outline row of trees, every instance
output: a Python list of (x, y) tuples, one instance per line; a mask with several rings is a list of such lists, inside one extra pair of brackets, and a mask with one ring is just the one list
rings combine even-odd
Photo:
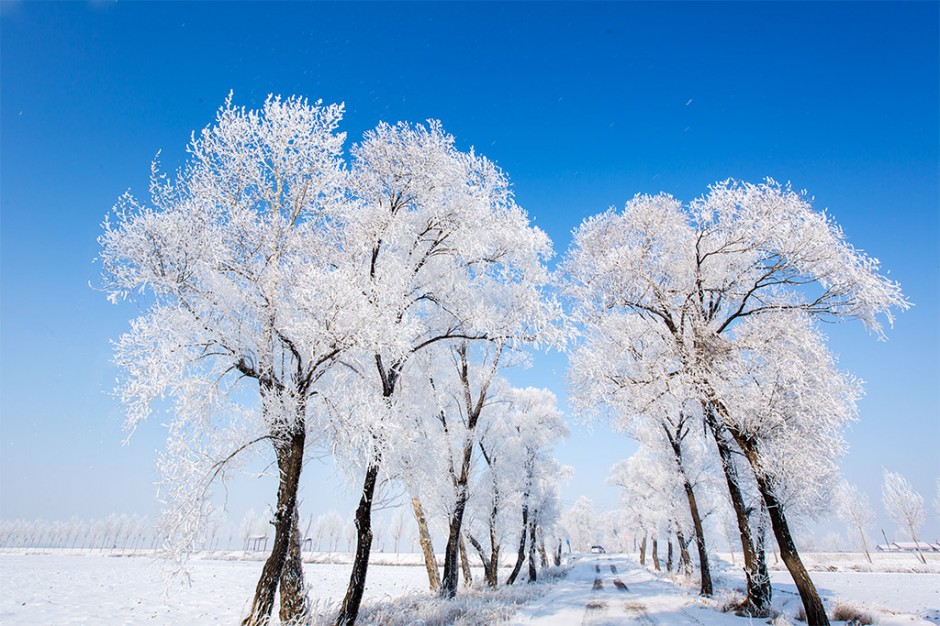
[(571, 358), (570, 375), (575, 409), (587, 417), (603, 415), (641, 444), (639, 454), (614, 470), (613, 480), (624, 487), (634, 524), (642, 531), (690, 536), (699, 560), (702, 595), (711, 595), (712, 587), (700, 502), (705, 480), (724, 482), (723, 498), (734, 515), (744, 556), (748, 596), (740, 612), (764, 616), (770, 612), (771, 589), (764, 558), (764, 528), (770, 528), (802, 600), (809, 625), (828, 625), (822, 602), (799, 556), (791, 530), (792, 516), (823, 514), (837, 476), (836, 459), (844, 451), (843, 430), (855, 417), (860, 382), (838, 370), (817, 322), (857, 319), (881, 336), (883, 319), (891, 323), (894, 310), (909, 307), (897, 284), (878, 274), (878, 262), (850, 245), (839, 228), (824, 214), (815, 212), (804, 195), (769, 180), (757, 185), (728, 181), (714, 185), (706, 195), (686, 205), (668, 195), (637, 195), (621, 211), (611, 210), (587, 220), (575, 231), (573, 243), (560, 268), (562, 289), (585, 336)]
[(62, 521), (30, 520), (0, 520), (0, 547), (25, 549), (36, 548), (72, 549), (79, 550), (117, 550), (134, 552), (154, 548), (156, 541), (151, 523), (147, 518), (135, 515), (112, 514), (104, 518), (96, 519), (83, 519), (75, 517)]
[[(397, 485), (409, 494), (426, 555), (434, 555), (426, 530), (428, 514), (445, 515), (448, 531), (440, 593), (451, 598), (456, 592), (459, 555), (466, 536), (485, 562), (496, 563), (506, 525), (517, 526), (520, 558), (551, 527), (558, 473), (547, 452), (564, 430), (551, 392), (510, 387), (500, 372), (525, 360), (527, 349), (562, 345), (565, 337), (556, 300), (547, 292), (550, 241), (514, 202), (506, 176), (491, 162), (473, 152), (460, 152), (439, 125), (380, 124), (353, 147), (349, 164), (342, 157), (341, 106), (271, 97), (258, 112), (224, 104), (214, 123), (191, 140), (188, 163), (173, 177), (153, 167), (150, 204), (125, 195), (105, 221), (100, 239), (103, 286), (113, 302), (134, 296), (144, 311), (116, 343), (116, 360), (125, 372), (118, 389), (132, 430), (156, 408), (170, 405), (167, 449), (158, 462), (163, 476), (160, 493), (167, 511), (162, 528), (172, 555), (182, 563), (211, 513), (211, 487), (256, 453), (271, 457), (278, 479), (272, 551), (263, 567), (246, 625), (265, 624), (279, 592), (281, 621), (302, 621), (309, 612), (300, 555), (303, 536), (298, 509), (298, 492), (304, 461), (313, 450), (326, 451), (362, 485), (354, 521), (357, 535), (353, 568), (336, 623), (353, 624), (359, 611), (373, 540), (373, 507), (384, 485)], [(439, 572), (428, 556), (431, 585)]]
[[(510, 387), (501, 373), (524, 362), (532, 348), (564, 347), (577, 327), (581, 338), (570, 352), (573, 404), (583, 416), (605, 415), (643, 444), (641, 455), (615, 472), (635, 502), (669, 493), (655, 518), (634, 514), (634, 523), (692, 538), (704, 594), (712, 593), (698, 487), (708, 476), (723, 482), (744, 551), (748, 596), (743, 611), (758, 616), (769, 612), (770, 587), (763, 561), (763, 519), (767, 520), (813, 625), (828, 623), (815, 588), (800, 560), (790, 529), (791, 515), (820, 513), (834, 483), (844, 427), (854, 418), (860, 383), (837, 369), (817, 322), (856, 319), (881, 336), (883, 320), (908, 306), (897, 284), (878, 274), (878, 262), (852, 247), (829, 217), (813, 211), (806, 197), (772, 181), (757, 185), (726, 181), (687, 206), (667, 195), (643, 196), (582, 223), (554, 278), (546, 268), (552, 244), (514, 201), (506, 177), (490, 160), (458, 149), (439, 125), (380, 124), (353, 147), (348, 164), (342, 156), (341, 107), (270, 98), (259, 112), (223, 105), (214, 124), (192, 139), (188, 164), (173, 178), (153, 169), (150, 205), (125, 196), (105, 222), (100, 240), (105, 291), (114, 302), (135, 295), (145, 310), (116, 345), (116, 359), (125, 371), (119, 390), (133, 429), (167, 398), (172, 406), (167, 449), (160, 462), (168, 512), (163, 529), (181, 562), (211, 510), (210, 488), (253, 452), (267, 451), (279, 475), (272, 551), (263, 568), (247, 624), (265, 623), (280, 592), (282, 621), (302, 619), (308, 611), (302, 573), (298, 489), (304, 460), (312, 449), (324, 450), (361, 483), (354, 564), (337, 624), (352, 624), (359, 612), (373, 539), (373, 507), (385, 484), (408, 493), (426, 556), (430, 585), (448, 599), (456, 593), (459, 564), (469, 542), (482, 560), (492, 585), (507, 529), (515, 526), (518, 544), (514, 581), (527, 557), (531, 580), (557, 517), (557, 468), (547, 452), (565, 431), (551, 392)], [(447, 538), (440, 582), (427, 527), (429, 515), (446, 520)], [(555, 293), (570, 305), (565, 318)]]
[[(926, 563), (920, 544), (918, 535), (926, 519), (925, 502), (923, 496), (914, 490), (906, 478), (899, 473), (883, 470), (882, 502), (887, 515), (895, 521), (904, 533), (909, 533), (922, 563)], [(871, 558), (866, 537), (867, 532), (874, 522), (874, 512), (867, 496), (856, 487), (843, 480), (836, 493), (837, 514), (859, 537), (869, 563)], [(937, 481), (937, 493), (934, 503), (937, 514), (940, 515), (940, 479)]]

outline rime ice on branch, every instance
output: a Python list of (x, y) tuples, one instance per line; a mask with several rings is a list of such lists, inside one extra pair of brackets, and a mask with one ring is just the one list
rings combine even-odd
[(628, 419), (671, 396), (680, 412), (683, 401), (694, 400), (717, 448), (738, 521), (748, 576), (748, 613), (765, 614), (769, 608), (769, 585), (758, 571), (754, 543), (733, 455), (743, 453), (758, 485), (784, 559), (800, 591), (810, 624), (828, 624), (823, 607), (792, 542), (784, 509), (813, 511), (812, 500), (824, 495), (831, 484), (834, 457), (841, 449), (840, 429), (853, 416), (857, 382), (838, 373), (819, 333), (811, 326), (814, 320), (858, 319), (881, 337), (883, 320), (892, 323), (894, 310), (909, 307), (898, 285), (878, 273), (879, 262), (851, 246), (826, 214), (815, 212), (805, 197), (770, 180), (758, 185), (728, 181), (714, 185), (706, 195), (686, 206), (668, 195), (634, 197), (620, 213), (612, 209), (583, 222), (560, 269), (564, 291), (585, 331), (585, 346), (573, 362), (573, 380), (597, 380), (626, 393), (618, 395), (609, 390), (582, 402), (587, 407), (598, 401)]
[[(247, 625), (266, 622), (279, 589), (282, 621), (303, 619), (307, 612), (301, 561), (297, 493), (306, 448), (315, 444), (327, 445), (366, 474), (356, 520), (358, 546), (348, 592), (338, 622), (354, 622), (364, 586), (372, 535), (371, 510), (378, 482), (403, 475), (403, 466), (394, 465), (413, 438), (414, 404), (402, 388), (420, 386), (433, 377), (420, 358), (425, 352), (460, 350), (480, 342), (509, 352), (560, 343), (559, 307), (545, 292), (550, 241), (514, 202), (506, 176), (491, 162), (473, 152), (460, 152), (439, 125), (381, 124), (354, 147), (348, 171), (340, 155), (344, 135), (336, 132), (343, 108), (270, 97), (259, 112), (223, 105), (214, 124), (192, 138), (187, 165), (171, 180), (154, 165), (149, 206), (126, 195), (104, 222), (101, 238), (104, 287), (112, 301), (138, 296), (144, 312), (116, 344), (116, 360), (125, 370), (119, 389), (132, 430), (164, 399), (170, 400), (169, 439), (160, 463), (167, 514), (164, 523), (172, 555), (182, 562), (210, 511), (209, 488), (249, 452), (272, 451), (279, 477), (273, 550), (263, 569)], [(471, 433), (463, 443), (472, 452), (478, 441)]]
[(164, 529), (172, 556), (182, 562), (208, 508), (209, 489), (243, 454), (261, 445), (274, 455), (279, 476), (274, 544), (259, 581), (248, 623), (263, 623), (272, 610), (275, 592), (280, 586), (281, 618), (306, 614), (297, 514), (297, 490), (308, 436), (319, 437), (309, 408), (318, 382), (344, 350), (358, 342), (364, 321), (357, 315), (361, 295), (348, 268), (337, 262), (342, 248), (336, 225), (345, 201), (345, 174), (341, 157), (342, 134), (335, 132), (343, 111), (340, 106), (271, 97), (258, 112), (234, 107), (229, 98), (214, 123), (192, 138), (187, 165), (172, 179), (153, 166), (150, 205), (125, 195), (105, 222), (100, 240), (105, 289), (113, 301), (136, 295), (145, 311), (115, 346), (116, 361), (125, 369), (119, 388), (131, 430), (149, 415), (153, 404), (163, 398), (171, 400), (168, 444), (160, 460), (162, 497), (166, 505)]

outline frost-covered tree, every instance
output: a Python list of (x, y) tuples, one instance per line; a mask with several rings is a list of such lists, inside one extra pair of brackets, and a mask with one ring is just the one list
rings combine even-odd
[[(700, 429), (695, 428), (701, 408), (687, 380), (675, 376), (676, 364), (672, 361), (669, 344), (641, 332), (632, 319), (611, 316), (603, 321), (603, 329), (593, 328), (587, 333), (582, 346), (570, 356), (569, 378), (573, 386), (572, 402), (578, 412), (589, 419), (598, 414), (607, 414), (613, 426), (650, 448), (667, 451), (682, 484), (692, 523), (692, 538), (696, 545), (700, 564), (701, 595), (710, 596), (713, 590), (702, 521), (695, 484), (705, 462), (699, 452), (705, 446), (690, 444)], [(605, 373), (597, 376), (596, 362), (605, 362)]]
[(263, 444), (274, 457), (278, 480), (272, 552), (264, 564), (247, 624), (265, 623), (280, 589), (282, 620), (296, 619), (307, 612), (298, 530), (297, 493), (308, 437), (317, 435), (310, 406), (317, 382), (355, 338), (362, 290), (336, 257), (341, 248), (336, 229), (338, 211), (345, 207), (344, 169), (341, 159), (342, 134), (336, 132), (343, 108), (271, 96), (257, 112), (235, 107), (230, 100), (219, 110), (215, 123), (192, 137), (187, 164), (175, 177), (166, 176), (154, 164), (149, 205), (125, 195), (105, 222), (100, 240), (104, 287), (113, 302), (136, 296), (144, 311), (115, 345), (115, 356), (124, 373), (119, 389), (131, 430), (140, 424), (163, 397), (172, 402), (167, 449), (159, 464), (164, 478), (161, 493), (169, 512), (163, 523), (174, 556), (182, 560), (205, 515), (209, 488), (243, 452)]
[(631, 457), (614, 465), (610, 470), (609, 483), (620, 487), (625, 519), (638, 529), (644, 538), (648, 533), (653, 542), (653, 554), (654, 566), (658, 571), (657, 551), (659, 540), (668, 537), (674, 533), (682, 546), (686, 545), (685, 537), (694, 531), (689, 511), (684, 501), (684, 482), (674, 463), (671, 453), (661, 448), (657, 449), (644, 445)]
[(598, 540), (599, 531), (597, 517), (594, 507), (593, 501), (582, 495), (571, 507), (562, 513), (561, 522), (567, 533), (566, 539), (570, 542), (572, 550), (579, 552), (587, 552), (593, 543)]
[(922, 562), (927, 563), (919, 544), (917, 534), (924, 523), (926, 517), (923, 497), (913, 489), (909, 482), (899, 473), (883, 470), (882, 499), (885, 512), (902, 527), (909, 532), (918, 552), (919, 558)]
[[(669, 195), (635, 196), (620, 213), (612, 210), (589, 219), (578, 228), (562, 269), (566, 293), (574, 304), (576, 318), (590, 331), (602, 332), (611, 319), (631, 318), (645, 334), (666, 345), (675, 374), (685, 376), (703, 405), (705, 417), (721, 454), (745, 549), (750, 532), (740, 497), (734, 495), (736, 480), (724, 460), (741, 449), (756, 474), (763, 468), (760, 449), (740, 427), (745, 416), (731, 414), (737, 398), (720, 395), (730, 389), (720, 371), (738, 357), (734, 354), (735, 328), (748, 319), (759, 323), (772, 318), (801, 316), (816, 319), (858, 319), (880, 335), (882, 319), (893, 320), (893, 308), (908, 308), (899, 286), (878, 273), (879, 262), (850, 246), (840, 229), (824, 214), (815, 212), (806, 197), (772, 181), (757, 185), (729, 181), (712, 186), (708, 194), (685, 207)], [(799, 558), (769, 481), (757, 481), (767, 505), (785, 562), (798, 587), (810, 624), (828, 624), (823, 605)], [(754, 612), (767, 613), (770, 599), (757, 593), (749, 578), (748, 596)], [(596, 363), (597, 376), (604, 376), (606, 362)], [(759, 419), (760, 411), (747, 419)]]
[(853, 485), (845, 481), (841, 481), (836, 493), (836, 513), (838, 517), (856, 531), (859, 535), (864, 552), (868, 561), (872, 562), (867, 543), (867, 530), (874, 522), (875, 518), (874, 511), (866, 494)]
[(552, 522), (547, 515), (549, 503), (555, 494), (560, 467), (550, 455), (550, 451), (568, 432), (554, 394), (549, 390), (529, 387), (512, 389), (506, 396), (509, 402), (511, 424), (515, 430), (521, 455), (520, 472), (522, 490), (521, 499), (521, 530), (516, 563), (506, 583), (513, 584), (525, 558), (525, 548), (528, 541), (529, 551), (529, 581), (534, 582), (536, 578), (535, 554), (536, 546), (536, 530), (540, 522)]
[(479, 427), (477, 444), (483, 461), (470, 490), (474, 497), (469, 502), (470, 513), (466, 530), (468, 540), (480, 557), (484, 570), (484, 578), (490, 587), (498, 587), (498, 574), (503, 544), (511, 537), (516, 537), (519, 530), (519, 514), (524, 486), (524, 463), (519, 428), (513, 423), (510, 403), (504, 399), (492, 404), (486, 420)]
[[(356, 523), (359, 534), (350, 583), (340, 611), (339, 625), (354, 623), (363, 594), (371, 536), (371, 507), (386, 451), (400, 441), (410, 408), (397, 397), (404, 380), (425, 378), (425, 372), (411, 365), (416, 355), (434, 346), (463, 340), (538, 339), (556, 313), (542, 291), (548, 275), (543, 263), (552, 250), (546, 234), (530, 225), (526, 213), (514, 202), (507, 178), (492, 162), (472, 152), (459, 151), (437, 121), (426, 125), (380, 125), (355, 147), (349, 181), (350, 199), (344, 235), (344, 250), (358, 275), (353, 283), (363, 285), (364, 301), (360, 313), (370, 320), (371, 335), (348, 365), (366, 380), (360, 405), (368, 405), (370, 416), (361, 410), (355, 456), (362, 460), (364, 476)], [(390, 477), (396, 468), (385, 468)]]
[[(445, 550), (444, 570), (442, 578), (441, 595), (447, 598), (455, 596), (457, 585), (457, 558), (462, 534), (463, 518), (470, 495), (470, 488), (473, 454), (477, 447), (480, 422), (493, 397), (492, 384), (496, 382), (505, 343), (482, 342), (480, 359), (473, 359), (471, 355), (472, 347), (464, 340), (452, 347), (452, 361), (451, 376), (445, 377), (435, 385), (436, 391), (444, 394), (437, 416), (440, 423), (439, 435), (443, 435), (442, 446), (448, 453), (448, 472), (452, 485), (454, 497), (448, 508), (448, 537)], [(451, 379), (448, 391), (440, 387)]]
[(342, 539), (344, 526), (342, 517), (335, 511), (332, 510), (319, 516), (315, 522), (315, 535), (326, 541), (326, 551), (330, 553), (337, 551)]

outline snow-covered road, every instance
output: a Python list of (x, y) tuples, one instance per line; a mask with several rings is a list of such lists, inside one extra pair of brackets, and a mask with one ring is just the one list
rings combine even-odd
[(579, 559), (566, 579), (558, 582), (554, 589), (538, 601), (522, 608), (511, 622), (515, 626), (531, 625), (548, 626), (569, 626), (578, 624), (594, 626), (618, 625), (659, 626), (692, 626), (741, 624), (742, 620), (733, 616), (717, 613), (687, 591), (668, 581), (656, 578), (635, 562), (623, 556), (598, 555)]

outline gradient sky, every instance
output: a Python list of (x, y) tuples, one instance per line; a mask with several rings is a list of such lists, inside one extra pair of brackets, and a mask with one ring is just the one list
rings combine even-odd
[[(940, 446), (940, 188), (939, 3), (710, 3), (502, 4), (4, 3), (0, 4), (0, 216), (2, 220), (0, 331), (0, 518), (62, 518), (118, 512), (156, 514), (154, 459), (165, 438), (158, 419), (143, 426), (125, 446), (120, 404), (109, 394), (116, 376), (109, 345), (139, 312), (133, 303), (111, 306), (97, 290), (96, 241), (103, 217), (124, 190), (146, 198), (150, 162), (158, 150), (167, 169), (181, 164), (190, 133), (209, 124), (230, 90), (236, 104), (258, 108), (269, 93), (346, 103), (347, 146), (380, 121), (440, 119), (462, 148), (473, 147), (501, 165), (513, 182), (517, 199), (563, 254), (579, 221), (642, 192), (667, 191), (687, 201), (705, 192), (708, 183), (731, 177), (754, 182), (768, 176), (806, 190), (841, 223), (851, 243), (879, 258), (916, 307), (900, 315), (886, 342), (879, 342), (857, 323), (827, 327), (841, 366), (867, 381), (859, 421), (847, 435), (851, 448), (841, 467), (879, 506), (882, 467), (902, 472), (930, 502), (936, 497)], [(616, 506), (617, 492), (603, 483), (609, 467), (635, 447), (600, 424), (591, 432), (575, 424), (558, 457), (577, 472), (562, 492), (566, 504), (585, 493), (603, 510)], [(304, 485), (304, 512), (350, 511), (354, 502), (327, 464), (312, 464)], [(274, 500), (271, 480), (246, 478), (234, 483), (229, 499), (232, 518)], [(516, 383), (551, 387), (564, 399), (564, 356), (539, 356), (533, 369), (510, 375)], [(935, 511), (925, 536), (940, 537)]]

